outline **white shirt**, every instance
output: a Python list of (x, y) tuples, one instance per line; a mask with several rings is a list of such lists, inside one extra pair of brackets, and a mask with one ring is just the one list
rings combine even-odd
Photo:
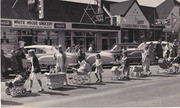
[[(59, 67), (63, 66), (66, 66), (66, 59), (67, 58), (63, 58), (63, 54), (59, 53), (57, 53), (55, 54), (56, 60), (56, 66), (61, 66)], [(64, 55), (65, 56), (66, 56), (65, 52)], [(63, 60), (65, 59), (65, 61)]]

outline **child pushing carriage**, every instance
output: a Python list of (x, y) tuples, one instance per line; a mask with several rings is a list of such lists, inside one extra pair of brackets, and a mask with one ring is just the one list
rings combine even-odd
[(124, 79), (130, 79), (129, 76), (129, 69), (130, 69), (129, 65), (129, 61), (127, 57), (127, 52), (123, 52), (122, 54), (123, 56), (121, 62), (121, 66), (117, 67), (118, 66), (112, 67), (111, 71), (113, 75), (113, 79), (112, 77), (113, 81), (115, 78), (115, 80)]

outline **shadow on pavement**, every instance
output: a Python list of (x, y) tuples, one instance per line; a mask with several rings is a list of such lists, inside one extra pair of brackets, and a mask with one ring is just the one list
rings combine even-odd
[(48, 91), (44, 91), (42, 92), (41, 93), (41, 94), (45, 94), (54, 95), (58, 95), (65, 96), (69, 96), (69, 94), (60, 93)]
[(69, 85), (67, 86), (66, 86), (62, 88), (57, 89), (53, 89), (53, 90), (64, 91), (68, 91), (78, 89), (98, 89), (95, 87), (91, 87), (87, 85)]
[(23, 96), (20, 97), (33, 97), (42, 96), (40, 94), (36, 93), (27, 93), (27, 95)]
[[(126, 84), (122, 82), (117, 82), (117, 81), (119, 81), (119, 80), (116, 80), (111, 82), (103, 82), (107, 84)], [(116, 81), (116, 82), (115, 82)]]
[(1, 104), (4, 105), (24, 105), (22, 103), (14, 102), (13, 101), (9, 101), (1, 99)]
[(156, 75), (152, 75), (148, 77), (177, 77), (175, 75), (169, 74), (158, 74)]
[[(147, 77), (143, 77), (141, 78), (130, 78), (130, 80), (153, 80), (151, 79), (147, 79)], [(148, 75), (148, 77), (149, 77), (149, 76)]]

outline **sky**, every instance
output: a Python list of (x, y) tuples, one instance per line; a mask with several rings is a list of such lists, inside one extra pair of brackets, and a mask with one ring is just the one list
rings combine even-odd
[[(155, 7), (157, 6), (166, 0), (137, 0), (141, 6), (142, 5), (146, 6)], [(66, 1), (70, 1), (77, 2), (86, 3), (90, 3), (88, 2), (94, 3), (95, 0), (63, 0)], [(119, 2), (126, 1), (128, 0), (106, 0), (109, 1), (114, 1)], [(176, 0), (179, 1), (180, 3), (180, 0)]]

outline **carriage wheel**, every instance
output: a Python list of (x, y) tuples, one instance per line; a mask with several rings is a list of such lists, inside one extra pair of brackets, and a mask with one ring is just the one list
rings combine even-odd
[(171, 70), (168, 72), (173, 73), (173, 69), (169, 69)]
[(157, 72), (157, 74), (160, 74), (160, 69), (158, 69)]
[(7, 87), (5, 90), (5, 92), (7, 95), (11, 95), (10, 90), (11, 89)]
[(84, 79), (84, 82), (89, 84), (91, 81), (90, 75), (85, 75), (83, 79)]
[(11, 92), (11, 96), (13, 97), (17, 96), (17, 92), (16, 89), (13, 89)]
[(26, 88), (22, 88), (21, 91), (22, 94), (25, 95), (26, 95), (27, 92)]
[(132, 77), (135, 77), (135, 73), (133, 71), (131, 74)]

